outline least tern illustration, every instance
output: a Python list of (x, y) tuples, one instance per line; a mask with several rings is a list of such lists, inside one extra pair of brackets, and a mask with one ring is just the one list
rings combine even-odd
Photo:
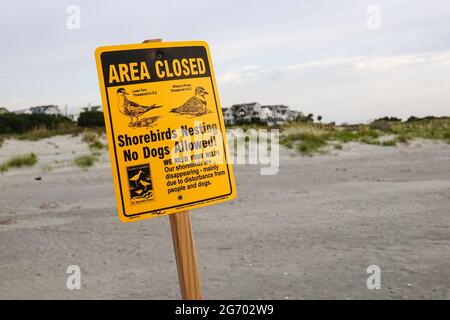
[[(124, 88), (119, 88), (117, 91), (118, 99), (118, 103), (119, 111), (123, 114), (129, 117), (131, 121), (129, 126), (134, 126), (139, 123), (139, 118), (144, 114), (153, 109), (162, 107), (155, 104), (149, 106), (145, 106), (132, 101), (127, 98), (128, 93), (126, 92)], [(133, 118), (136, 118), (136, 122), (133, 122)]]

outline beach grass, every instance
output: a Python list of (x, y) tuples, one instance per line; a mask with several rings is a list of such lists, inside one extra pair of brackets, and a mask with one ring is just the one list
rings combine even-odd
[(106, 146), (102, 143), (99, 140), (101, 133), (97, 131), (90, 130), (86, 130), (85, 132), (84, 130), (82, 141), (88, 143), (89, 147), (92, 152), (95, 152), (100, 150), (105, 149)]
[(83, 134), (82, 141), (90, 144), (91, 143), (97, 142), (99, 137), (99, 133), (91, 130), (85, 130)]
[(97, 140), (89, 144), (89, 148), (93, 151), (97, 150), (101, 150), (105, 148), (105, 147), (106, 146), (99, 141)]
[(0, 172), (4, 172), (14, 167), (33, 166), (38, 162), (38, 157), (33, 153), (32, 153), (25, 155), (21, 155), (15, 156), (0, 165)]
[(80, 156), (74, 159), (74, 163), (78, 166), (84, 170), (86, 170), (94, 164), (97, 160), (97, 159), (95, 156), (91, 155), (82, 155), (84, 156)]
[(54, 136), (70, 134), (72, 135), (76, 135), (83, 131), (83, 129), (71, 124), (60, 124), (57, 128), (51, 129), (44, 127), (38, 127), (26, 132), (19, 134), (11, 136), (20, 140), (36, 141), (42, 139), (49, 138)]
[(390, 147), (396, 146), (400, 143), (407, 144), (410, 140), (417, 139), (429, 139), (442, 141), (450, 143), (450, 118), (446, 117), (438, 118), (431, 117), (414, 120), (403, 121), (375, 121), (369, 124), (349, 125), (343, 125), (339, 126), (328, 124), (306, 123), (293, 123), (283, 126), (281, 132), (280, 143), (290, 149), (295, 149), (304, 155), (312, 155), (318, 153), (322, 153), (326, 151), (327, 146), (331, 146), (338, 150), (342, 149), (342, 144), (351, 142), (355, 142), (372, 145)]

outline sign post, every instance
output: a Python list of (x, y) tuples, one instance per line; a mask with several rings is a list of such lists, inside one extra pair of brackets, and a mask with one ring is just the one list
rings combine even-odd
[(202, 300), (202, 293), (197, 263), (195, 245), (193, 237), (191, 222), (189, 214), (189, 210), (185, 212), (176, 213), (169, 216), (172, 234), (174, 249), (176, 259), (179, 281), (182, 300)]
[[(181, 296), (183, 300), (202, 300), (202, 293), (200, 279), (198, 269), (195, 245), (189, 211), (185, 211), (169, 215), (172, 236), (179, 280)], [(151, 39), (143, 41), (144, 43), (161, 42), (163, 39)]]
[(223, 119), (208, 46), (204, 41), (162, 43), (160, 39), (147, 40), (142, 44), (102, 47), (96, 49), (96, 59), (105, 117), (105, 124), (112, 167), (113, 178), (120, 219), (124, 222), (131, 222), (163, 215), (169, 215), (182, 299), (202, 299), (202, 295), (191, 222), (188, 210), (232, 199), (236, 196), (234, 177), (229, 158)]

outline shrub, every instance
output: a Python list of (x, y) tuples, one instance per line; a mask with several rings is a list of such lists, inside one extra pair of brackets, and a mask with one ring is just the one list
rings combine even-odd
[(407, 120), (406, 122), (412, 122), (420, 120), (420, 118), (414, 116), (410, 116)]
[(85, 131), (83, 135), (82, 141), (88, 143), (93, 143), (97, 141), (98, 141), (98, 134), (96, 132), (92, 131)]
[(80, 167), (81, 168), (85, 170), (90, 167), (95, 163), (96, 159), (94, 156), (90, 155), (84, 155), (76, 158), (75, 157), (74, 163)]
[(26, 140), (35, 141), (41, 139), (47, 138), (58, 135), (71, 134), (75, 135), (79, 133), (81, 129), (73, 124), (61, 124), (54, 129), (48, 129), (44, 127), (38, 127), (31, 130), (27, 132), (17, 135), (17, 138), (21, 140)]
[(407, 144), (409, 139), (409, 136), (407, 134), (403, 133), (402, 133), (397, 136), (397, 141), (401, 143)]
[(349, 129), (345, 129), (343, 130), (339, 130), (334, 134), (334, 138), (339, 141), (344, 142), (344, 143), (352, 141), (357, 140), (358, 136), (357, 133)]
[(57, 115), (35, 114), (20, 114), (8, 113), (6, 114), (0, 114), (0, 134), (4, 134), (8, 135), (13, 134), (22, 134), (33, 130), (40, 129), (44, 128), (48, 130), (54, 130), (59, 128), (63, 126), (66, 127), (76, 127), (72, 120), (66, 117)]
[(38, 160), (37, 156), (33, 153), (31, 153), (27, 155), (22, 155), (16, 156), (7, 161), (0, 165), (0, 172), (8, 171), (7, 170), (12, 167), (32, 166), (36, 164)]
[(94, 142), (90, 144), (89, 143), (89, 148), (92, 150), (100, 150), (104, 148), (105, 147), (101, 142), (97, 141)]
[(373, 138), (365, 136), (360, 139), (360, 142), (367, 144), (374, 145), (380, 145), (380, 142), (377, 140)]
[(382, 142), (381, 145), (384, 146), (396, 146), (397, 142), (397, 140), (395, 139), (391, 139), (393, 140), (387, 140)]
[(98, 111), (87, 111), (80, 113), (80, 115), (77, 122), (78, 126), (83, 127), (93, 128), (98, 127), (103, 127), (105, 126), (103, 113)]
[(392, 117), (384, 116), (386, 117), (379, 118), (374, 121), (375, 122), (383, 121), (392, 122), (400, 122), (403, 120), (401, 119), (396, 117)]
[(325, 135), (319, 135), (312, 133), (302, 133), (304, 134), (300, 134), (297, 138), (301, 140), (300, 144), (298, 146), (298, 150), (303, 154), (307, 155), (311, 155), (316, 152), (320, 152), (327, 144), (327, 138), (329, 138)]

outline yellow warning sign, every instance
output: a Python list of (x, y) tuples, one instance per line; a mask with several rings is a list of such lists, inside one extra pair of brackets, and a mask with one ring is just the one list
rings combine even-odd
[(229, 160), (225, 129), (213, 70), (208, 45), (204, 42), (167, 42), (101, 47), (96, 50), (96, 59), (102, 97), (107, 135), (119, 215), (122, 221), (127, 222), (173, 213), (232, 199), (236, 193), (232, 167)]

